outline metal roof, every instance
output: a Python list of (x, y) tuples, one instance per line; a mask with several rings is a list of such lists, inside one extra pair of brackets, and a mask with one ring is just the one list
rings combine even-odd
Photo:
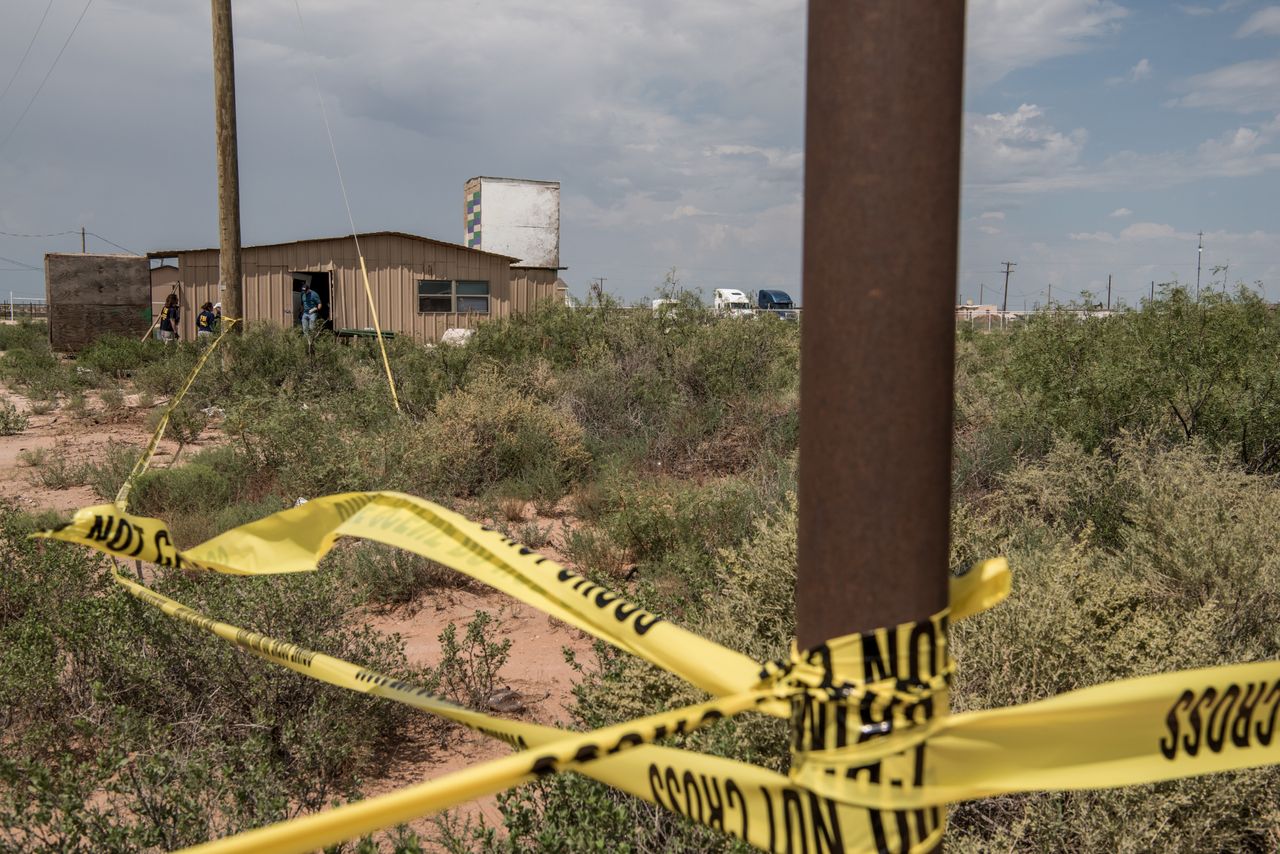
[[(501, 258), (513, 262), (520, 260), (509, 256), (468, 247), (463, 245), (398, 231), (361, 232), (357, 236), (361, 239), (380, 237), (397, 237), (419, 241), (473, 253)], [(350, 239), (352, 234), (335, 236), (310, 238), (288, 241), (242, 246), (242, 250), (266, 248), (315, 242)], [(147, 253), (147, 258), (156, 258), (171, 257), (190, 252), (207, 251), (219, 251), (219, 247), (209, 247), (207, 248), (195, 248), (156, 250)]]

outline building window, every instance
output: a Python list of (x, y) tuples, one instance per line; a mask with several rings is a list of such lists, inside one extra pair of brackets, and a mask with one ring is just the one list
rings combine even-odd
[(490, 310), (489, 304), (490, 296), (488, 281), (460, 281), (424, 279), (418, 281), (418, 313), (471, 313), (488, 314)]
[(418, 313), (448, 313), (452, 311), (452, 281), (446, 280), (419, 280), (418, 285)]
[(489, 283), (485, 281), (459, 281), (455, 283), (456, 293), (456, 311), (460, 313), (472, 313), (489, 314)]

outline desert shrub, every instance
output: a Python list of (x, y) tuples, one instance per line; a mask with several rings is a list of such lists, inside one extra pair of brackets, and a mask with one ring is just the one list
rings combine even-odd
[(131, 505), (137, 513), (153, 516), (184, 514), (215, 511), (226, 505), (233, 495), (232, 486), (225, 474), (200, 462), (191, 462), (184, 465), (170, 468), (149, 470), (138, 478), (132, 491)]
[(0, 351), (37, 350), (49, 348), (47, 323), (23, 321), (16, 324), (0, 325)]
[(25, 389), (32, 396), (48, 396), (71, 391), (77, 385), (64, 366), (46, 346), (33, 349), (14, 349), (7, 352), (4, 359), (0, 361), (0, 375), (14, 386)]
[(11, 401), (7, 399), (0, 399), (0, 434), (5, 436), (16, 435), (26, 430), (29, 423), (28, 417), (20, 413)]
[[(138, 366), (133, 373), (134, 382), (139, 389), (155, 396), (167, 398), (173, 395), (182, 387), (200, 356), (197, 345), (187, 342), (180, 342), (176, 344), (161, 344), (162, 351), (159, 357)], [(207, 366), (214, 362), (212, 358)]]
[(360, 600), (376, 606), (397, 606), (413, 603), (422, 593), (435, 589), (472, 587), (476, 584), (468, 576), (418, 555), (373, 542), (357, 542), (336, 550), (326, 557), (325, 562), (339, 576), (350, 580)]
[(509, 658), (512, 643), (511, 639), (494, 640), (492, 636), (500, 630), (501, 622), (488, 611), (479, 610), (468, 624), (462, 638), (457, 638), (457, 626), (451, 621), (440, 634), (441, 658), (434, 675), (444, 695), (458, 703), (478, 710), (487, 710), (495, 691), (500, 687), (499, 674)]
[[(125, 594), (112, 583), (104, 560), (79, 547), (26, 540), (23, 520), (5, 511), (0, 517), (0, 659), (0, 715), (6, 722), (6, 749), (0, 763), (0, 823), (23, 850), (123, 850), (179, 847), (326, 806), (334, 799), (357, 796), (359, 776), (377, 768), (380, 754), (402, 737), (412, 714), (406, 707), (329, 687), (248, 655)], [(156, 588), (198, 610), (405, 678), (422, 677), (407, 667), (398, 642), (349, 623), (348, 611), (354, 602), (344, 581), (324, 572), (250, 580), (167, 572), (155, 581)]]
[(474, 495), (500, 483), (526, 481), (538, 495), (559, 497), (586, 472), (591, 459), (583, 446), (581, 429), (570, 416), (514, 391), (491, 373), (471, 381), (465, 390), (448, 393), (439, 401), (434, 416), (424, 426), (421, 453), (421, 477), (425, 483), (456, 495)]
[[(1255, 293), (1243, 288), (1233, 296), (1207, 289), (1197, 298), (1176, 287), (1163, 300), (1145, 301), (1141, 310), (1082, 319), (1068, 312), (1040, 313), (1006, 335), (987, 336), (986, 354), (1003, 347), (990, 367), (976, 367), (982, 385), (963, 398), (970, 403), (981, 394), (990, 395), (984, 406), (960, 410), (965, 417), (985, 413), (981, 422), (992, 435), (967, 440), (979, 448), (1003, 446), (1034, 455), (1045, 452), (1057, 437), (1066, 437), (1087, 449), (1107, 448), (1120, 433), (1154, 431), (1166, 439), (1205, 441), (1212, 449), (1232, 447), (1248, 470), (1271, 471), (1280, 468), (1280, 361), (1274, 357), (1280, 346), (1280, 319)], [(957, 420), (973, 432), (974, 419)]]
[(83, 464), (83, 481), (90, 486), (98, 497), (104, 500), (114, 500), (119, 490), (133, 469), (142, 451), (141, 448), (109, 440), (99, 461)]
[(143, 365), (157, 361), (165, 357), (167, 351), (165, 345), (149, 337), (145, 340), (115, 335), (104, 335), (91, 343), (77, 355), (77, 365), (92, 369), (104, 378), (118, 380), (126, 378)]
[[(1272, 481), (1240, 473), (1233, 454), (1210, 454), (1192, 444), (1167, 449), (1150, 440), (1122, 439), (1113, 472), (1088, 462), (1089, 454), (1057, 450), (1042, 463), (1024, 465), (978, 509), (970, 509), (956, 528), (959, 553), (1007, 553), (1014, 570), (1014, 595), (997, 609), (955, 626), (954, 637), (960, 667), (953, 699), (957, 708), (986, 708), (1021, 703), (1116, 679), (1233, 662), (1274, 659), (1280, 652), (1280, 638), (1273, 621), (1280, 571), (1275, 555), (1280, 536), (1275, 510), (1280, 494)], [(1032, 849), (1046, 851), (1111, 850), (1271, 850), (1280, 831), (1280, 817), (1272, 807), (1280, 791), (1280, 770), (1274, 768), (1115, 790), (1008, 796), (955, 806), (948, 844), (961, 850)], [(1102, 511), (1085, 512), (1084, 505), (1099, 498), (1116, 520), (1107, 522)]]

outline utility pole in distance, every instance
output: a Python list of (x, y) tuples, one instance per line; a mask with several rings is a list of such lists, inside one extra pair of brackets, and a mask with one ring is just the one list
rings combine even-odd
[(82, 226), (81, 231), (82, 254), (87, 254), (86, 228)]
[(1201, 265), (1203, 249), (1203, 230), (1198, 233), (1197, 275), (1196, 280), (1196, 295), (1198, 299), (1200, 290), (1201, 272)]
[(1007, 311), (1007, 302), (1009, 277), (1016, 264), (1009, 261), (1002, 262), (1005, 268), (1004, 273), (1005, 278), (1004, 285), (1004, 293), (1002, 307), (1002, 312)]
[(1108, 275), (1107, 298), (1107, 310), (1110, 311), (1111, 307), (1112, 283), (1112, 275), (1110, 274)]
[(1151, 301), (1154, 301), (1154, 289), (1155, 285), (1154, 280), (1151, 280), (1151, 293), (1150, 297)]
[(956, 276), (964, 34), (964, 0), (810, 0), (808, 24), (803, 265), (807, 321), (802, 343), (798, 564), (796, 592), (797, 638), (803, 648), (850, 633), (926, 618), (947, 604), (954, 346), (953, 288)]
[(231, 0), (212, 0), (212, 21), (216, 140), (219, 201), (219, 273), (224, 316), (243, 321), (243, 284), (241, 268), (241, 244), (233, 40)]

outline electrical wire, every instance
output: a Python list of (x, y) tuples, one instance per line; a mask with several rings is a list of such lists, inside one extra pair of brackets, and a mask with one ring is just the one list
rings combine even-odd
[(120, 249), (125, 252), (130, 254), (139, 256), (143, 254), (122, 246), (100, 235), (93, 232), (86, 231), (85, 234), (96, 238), (106, 243), (115, 248)]
[(49, 0), (45, 10), (13, 74), (2, 92), (0, 92), (0, 102), (2, 102), (17, 78), (26, 61), (37, 38), (47, 18), (53, 4), (53, 0)]
[[(324, 124), (352, 234), (360, 264), (365, 292), (392, 398), (397, 412), (402, 411), (390, 366), (383, 335), (379, 323), (375, 301), (370, 286), (364, 257), (361, 250), (358, 236), (330, 125), (327, 114), (327, 109), (313, 64), (311, 68), (312, 80), (321, 109)], [(294, 0), (300, 29), (304, 43), (308, 42), (299, 0)]]
[(0, 261), (16, 265), (23, 268), (27, 271), (41, 271), (40, 267), (33, 266), (19, 260), (0, 256)]
[(13, 126), (0, 144), (0, 151), (6, 146), (20, 126), (49, 79), (94, 0), (87, 0), (85, 6), (74, 24), (70, 33), (26, 106)]
[(53, 233), (36, 234), (28, 233), (13, 233), (0, 231), (0, 236), (26, 238), (49, 238), (80, 233), (78, 231), (65, 231)]

